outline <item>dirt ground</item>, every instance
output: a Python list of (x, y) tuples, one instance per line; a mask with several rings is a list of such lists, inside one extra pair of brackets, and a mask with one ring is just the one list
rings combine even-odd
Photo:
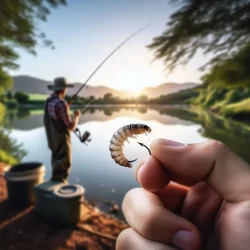
[[(111, 216), (100, 212), (86, 202), (82, 205), (84, 206), (82, 218), (76, 227), (72, 228), (64, 226), (39, 216), (34, 212), (34, 205), (24, 209), (15, 209), (11, 208), (7, 201), (7, 192), (6, 183), (3, 177), (0, 177), (0, 249), (3, 250), (81, 250), (90, 250), (115, 249), (115, 245), (116, 239), (120, 232), (129, 226), (121, 220), (115, 219)], [(2, 175), (4, 164), (0, 164), (0, 175)]]

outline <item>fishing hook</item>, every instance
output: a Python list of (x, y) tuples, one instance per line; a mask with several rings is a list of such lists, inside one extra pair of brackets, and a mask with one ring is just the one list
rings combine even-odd
[(137, 157), (135, 160), (127, 161), (130, 162), (134, 162), (139, 159)]
[[(151, 151), (150, 150), (145, 144), (138, 142), (137, 143), (143, 147), (145, 147), (148, 151), (151, 156)], [(127, 161), (129, 162), (133, 162), (137, 160), (139, 158), (136, 159), (131, 161)]]
[(151, 151), (150, 150), (145, 144), (138, 142), (137, 143), (143, 147), (147, 148), (148, 151), (151, 156)]

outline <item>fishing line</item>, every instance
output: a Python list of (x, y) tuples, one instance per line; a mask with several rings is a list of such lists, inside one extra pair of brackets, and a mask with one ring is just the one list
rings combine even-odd
[(135, 32), (133, 33), (120, 44), (104, 59), (101, 63), (93, 72), (88, 78), (85, 82), (73, 96), (70, 100), (69, 99), (68, 105), (71, 105), (78, 94), (84, 86), (86, 86), (87, 83), (100, 68), (117, 50), (121, 48), (122, 44), (123, 45), (133, 37), (144, 30), (145, 29), (152, 25), (153, 24), (149, 24), (141, 28)]

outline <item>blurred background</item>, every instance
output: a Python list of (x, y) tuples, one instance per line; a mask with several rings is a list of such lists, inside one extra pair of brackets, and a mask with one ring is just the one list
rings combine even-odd
[[(126, 43), (110, 58), (81, 91), (71, 107), (83, 110), (79, 125), (80, 131), (90, 131), (92, 140), (88, 145), (82, 144), (72, 132), (73, 165), (68, 182), (82, 184), (86, 188), (85, 199), (102, 211), (109, 212), (108, 201), (121, 206), (122, 199), (128, 190), (139, 186), (134, 177), (134, 168), (128, 169), (117, 165), (111, 157), (109, 150), (110, 139), (115, 131), (125, 125), (133, 123), (144, 123), (152, 128), (152, 135), (140, 135), (137, 140), (130, 138), (130, 144), (125, 144), (124, 153), (130, 159), (139, 158), (134, 164), (148, 157), (148, 151), (135, 142), (142, 142), (149, 147), (153, 139), (160, 137), (185, 143), (197, 143), (211, 138), (220, 140), (250, 163), (250, 72), (248, 68), (250, 64), (250, 1), (242, 0), (200, 1), (190, 0), (186, 1), (146, 0), (142, 1), (92, 0), (77, 1), (69, 0), (25, 0), (13, 2), (1, 0), (0, 5), (0, 131), (0, 162), (11, 165), (21, 162), (36, 161), (44, 162), (46, 169), (46, 178), (49, 179), (51, 174), (50, 152), (47, 145), (43, 123), (43, 114), (44, 102), (51, 93), (47, 88), (57, 76), (64, 76), (70, 83), (74, 83), (75, 87), (67, 92), (66, 101), (80, 88), (87, 78), (110, 52), (129, 35), (148, 23), (153, 24)], [(114, 215), (123, 219), (122, 211)], [(86, 106), (91, 97), (91, 105)]]

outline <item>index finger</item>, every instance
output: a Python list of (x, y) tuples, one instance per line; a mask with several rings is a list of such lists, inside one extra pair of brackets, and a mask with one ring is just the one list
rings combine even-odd
[[(167, 140), (161, 139), (157, 139), (150, 145), (152, 156), (140, 168), (138, 172), (138, 180), (145, 189), (144, 184), (150, 183), (152, 189), (160, 189), (158, 179), (160, 179), (162, 188), (171, 180), (184, 185), (193, 185), (201, 181), (205, 181), (208, 185), (224, 199), (230, 201), (242, 201), (250, 198), (250, 172), (248, 164), (220, 142), (213, 140), (209, 140), (203, 143), (187, 145), (177, 144)], [(161, 182), (165, 179), (166, 183)], [(153, 172), (154, 176), (149, 174)]]

